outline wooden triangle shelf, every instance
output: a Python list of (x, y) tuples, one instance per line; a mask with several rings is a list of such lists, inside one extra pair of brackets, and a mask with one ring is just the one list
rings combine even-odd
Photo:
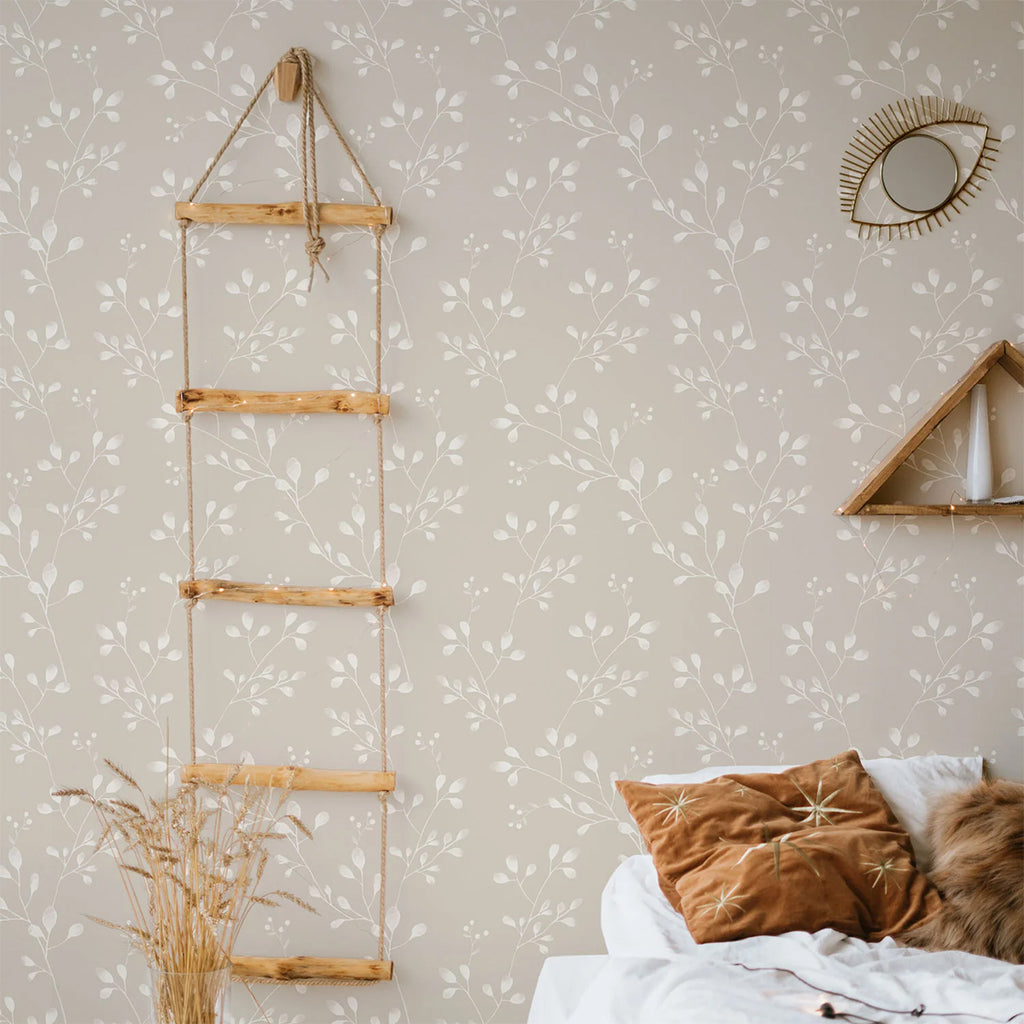
[(845, 516), (866, 515), (921, 515), (942, 516), (963, 515), (986, 516), (1024, 516), (1024, 505), (1010, 505), (985, 502), (966, 502), (959, 504), (923, 504), (901, 503), (873, 504), (871, 500), (896, 471), (900, 468), (928, 436), (989, 372), (998, 364), (1019, 384), (1024, 386), (1024, 355), (1006, 340), (996, 343), (983, 353), (970, 368), (883, 460), (833, 514)]

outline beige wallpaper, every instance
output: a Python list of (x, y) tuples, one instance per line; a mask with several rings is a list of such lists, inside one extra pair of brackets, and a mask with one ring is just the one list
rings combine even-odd
[[(124, 913), (110, 863), (90, 850), (96, 832), (82, 810), (49, 797), (53, 785), (109, 786), (97, 764), (111, 756), (159, 788), (163, 768), (188, 756), (184, 613), (175, 589), (186, 568), (183, 430), (172, 404), (182, 379), (175, 200), (187, 194), (263, 74), (290, 44), (312, 50), (327, 100), (399, 222), (385, 237), (385, 381), (395, 410), (386, 432), (388, 557), (399, 603), (391, 616), (388, 733), (400, 787), (390, 803), (387, 937), (397, 979), (376, 988), (261, 989), (274, 1024), (521, 1023), (544, 955), (601, 951), (597, 898), (611, 868), (639, 846), (612, 779), (709, 763), (803, 761), (856, 745), (868, 755), (982, 752), (1004, 775), (1023, 776), (1024, 536), (1020, 519), (836, 519), (831, 513), (865, 472), (992, 341), (1022, 337), (1022, 8), (1000, 0), (926, 0), (922, 3), (390, 0), (3, 0), (3, 259), (3, 849), (0, 855), (1, 1022), (142, 1021), (144, 965), (84, 915)], [(372, 425), (338, 416), (307, 421), (223, 416), (196, 426), (196, 530), (201, 574), (331, 585), (374, 579), (376, 488)], [(376, 764), (375, 643), (363, 613), (218, 605), (196, 614), (200, 757), (354, 767)], [(364, 385), (372, 371), (372, 244), (359, 233), (329, 233), (325, 281), (306, 294), (302, 230), (215, 229), (191, 233), (193, 381), (275, 389)], [(858, 242), (838, 210), (838, 161), (859, 120), (900, 97), (933, 94), (978, 107), (1003, 141), (992, 178), (966, 212), (920, 241)], [(245, 952), (361, 956), (375, 953), (377, 805), (373, 797), (310, 794), (298, 802), (316, 837), (280, 854), (278, 874), (319, 909), (251, 919)], [(297, 110), (265, 101), (204, 194), (237, 202), (297, 198)], [(1021, 391), (996, 369), (991, 386), (1000, 494), (1024, 491)], [(909, 486), (940, 502), (962, 487), (966, 420), (961, 414), (920, 454)], [(325, 137), (319, 175), (325, 198), (358, 200), (357, 179)], [(240, 991), (239, 1020), (259, 1019)]]

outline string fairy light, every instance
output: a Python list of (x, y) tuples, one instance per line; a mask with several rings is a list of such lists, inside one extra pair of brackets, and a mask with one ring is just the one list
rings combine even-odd
[[(732, 966), (739, 967), (751, 973), (770, 972), (786, 974), (819, 994), (856, 1004), (869, 1010), (892, 1016), (903, 1016), (913, 1018), (936, 1018), (943, 1021), (949, 1021), (954, 1018), (969, 1018), (994, 1024), (1007, 1024), (1024, 1018), (1024, 1008), (1008, 1017), (996, 1017), (964, 1011), (940, 1011), (928, 1010), (926, 1004), (922, 1003), (911, 1009), (901, 1009), (878, 1006), (855, 996), (823, 988), (810, 982), (791, 969), (780, 967), (759, 967), (733, 962)], [(862, 1016), (847, 1010), (837, 1010), (832, 1002), (824, 1001), (812, 1011), (814, 1015), (828, 1019), (849, 1021), (853, 1024), (886, 1024), (886, 1022)]]

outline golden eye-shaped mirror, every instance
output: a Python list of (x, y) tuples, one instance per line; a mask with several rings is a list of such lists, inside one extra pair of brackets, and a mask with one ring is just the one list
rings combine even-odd
[(981, 113), (959, 104), (929, 96), (887, 105), (862, 124), (848, 146), (840, 170), (840, 205), (858, 227), (860, 237), (911, 237), (950, 219), (952, 212), (962, 210), (979, 189), (994, 158), (997, 146)]

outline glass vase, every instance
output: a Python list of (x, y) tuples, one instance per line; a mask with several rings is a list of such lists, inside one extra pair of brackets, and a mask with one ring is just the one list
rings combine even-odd
[(231, 968), (201, 972), (168, 971), (149, 965), (152, 1011), (151, 1024), (231, 1024), (233, 1019), (230, 1013)]

